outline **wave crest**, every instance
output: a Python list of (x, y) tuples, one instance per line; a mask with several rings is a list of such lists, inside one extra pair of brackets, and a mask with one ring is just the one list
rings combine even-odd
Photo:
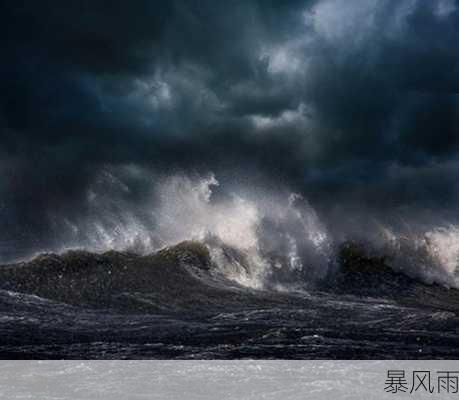
[[(281, 289), (306, 288), (327, 277), (336, 267), (337, 254), (339, 247), (353, 235), (340, 233), (334, 236), (334, 222), (318, 214), (305, 198), (284, 188), (253, 187), (240, 184), (220, 183), (213, 174), (202, 176), (189, 176), (182, 174), (160, 176), (138, 167), (126, 166), (122, 168), (107, 168), (100, 172), (88, 191), (83, 211), (73, 214), (60, 209), (49, 215), (54, 227), (55, 241), (40, 247), (40, 252), (49, 251), (61, 253), (70, 249), (82, 249), (93, 252), (113, 250), (148, 254), (187, 240), (196, 240), (206, 244), (217, 272), (242, 285), (253, 288), (276, 288)], [(361, 236), (367, 239), (367, 249), (384, 257), (389, 267), (428, 283), (437, 283), (451, 287), (459, 287), (456, 271), (459, 257), (459, 228), (454, 226), (438, 227), (418, 232), (413, 229), (398, 230), (378, 224), (373, 231), (381, 234), (369, 235), (367, 229), (361, 228)]]
[(387, 263), (394, 269), (403, 272), (428, 284), (436, 283), (455, 288), (459, 287), (459, 279), (456, 272), (459, 261), (459, 229), (453, 225), (445, 227), (438, 227), (423, 233), (395, 234), (386, 228), (384, 232), (386, 240), (383, 252), (387, 259)]

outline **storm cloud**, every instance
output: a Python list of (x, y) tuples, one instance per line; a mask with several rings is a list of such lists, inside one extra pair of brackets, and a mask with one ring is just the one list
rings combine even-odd
[(266, 179), (288, 185), (321, 207), (336, 209), (338, 203), (373, 210), (439, 209), (455, 214), (458, 197), (459, 103), (459, 0), (409, 0), (197, 1), (113, 1), (4, 1), (0, 7), (0, 22), (2, 61), (0, 65), (0, 222), (3, 227), (0, 238), (5, 242), (42, 235), (51, 229), (45, 217), (50, 209), (77, 210), (98, 172), (106, 166), (131, 165), (162, 171), (214, 172), (225, 179)]

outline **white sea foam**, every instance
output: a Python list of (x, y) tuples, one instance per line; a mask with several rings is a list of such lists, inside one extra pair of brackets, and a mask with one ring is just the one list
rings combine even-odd
[(287, 278), (290, 273), (307, 274), (310, 281), (325, 274), (330, 255), (331, 248), (329, 236), (317, 215), (307, 201), (300, 196), (281, 189), (276, 194), (262, 188), (233, 187), (228, 189), (223, 188), (224, 195), (215, 196), (214, 192), (220, 184), (213, 174), (199, 177), (191, 177), (179, 174), (167, 177), (149, 176), (147, 172), (136, 169), (127, 171), (141, 177), (143, 185), (150, 185), (151, 189), (141, 201), (130, 201), (131, 187), (118, 176), (125, 174), (104, 169), (88, 191), (86, 213), (72, 218), (58, 214), (52, 215), (56, 231), (60, 232), (59, 252), (72, 248), (83, 248), (90, 251), (125, 250), (147, 253), (187, 240), (197, 240), (207, 244), (216, 268), (228, 278), (248, 287), (263, 288), (268, 282)]
[(459, 229), (455, 226), (452, 225), (443, 227), (436, 227), (424, 232), (415, 232), (411, 231), (403, 234), (396, 234), (386, 228), (384, 230), (384, 235), (386, 242), (383, 249), (384, 253), (387, 257), (387, 262), (395, 269), (403, 272), (430, 284), (437, 283), (451, 287), (459, 287), (459, 280), (457, 273), (459, 262)]
[[(278, 269), (301, 270), (306, 267), (313, 268), (326, 268), (325, 257), (328, 236), (312, 209), (300, 196), (288, 193), (274, 194), (257, 190), (256, 192), (241, 188), (222, 199), (213, 199), (211, 190), (219, 185), (213, 174), (200, 179), (192, 179), (182, 176), (176, 176), (166, 179), (158, 185), (160, 200), (155, 209), (158, 231), (162, 244), (167, 245), (191, 239), (207, 242), (214, 262), (225, 275), (241, 284), (256, 288), (262, 288), (268, 279), (271, 279)], [(240, 257), (235, 257), (228, 249), (234, 249)], [(307, 249), (309, 257), (306, 264), (304, 256)]]
[[(296, 288), (323, 278), (335, 259), (334, 248), (338, 247), (330, 233), (331, 223), (327, 229), (306, 199), (285, 189), (279, 188), (274, 191), (263, 187), (249, 187), (239, 186), (221, 187), (215, 175), (193, 176), (178, 174), (170, 176), (158, 176), (137, 167), (127, 167), (121, 171), (108, 169), (103, 170), (88, 191), (85, 212), (70, 216), (57, 213), (52, 215), (59, 245), (45, 250), (62, 251), (72, 248), (82, 248), (89, 251), (127, 250), (145, 254), (187, 240), (199, 240), (208, 246), (216, 271), (244, 286), (255, 288), (271, 287)], [(456, 275), (459, 256), (459, 227), (447, 226), (416, 232), (413, 228), (403, 233), (389, 227), (380, 227), (382, 241), (369, 240), (369, 246), (382, 252), (391, 267), (427, 283), (435, 282), (449, 287), (459, 287), (459, 281)], [(133, 180), (148, 188), (141, 198), (133, 197)]]

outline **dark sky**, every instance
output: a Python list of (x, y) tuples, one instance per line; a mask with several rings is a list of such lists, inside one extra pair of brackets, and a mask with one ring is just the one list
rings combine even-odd
[(272, 0), (204, 1), (85, 1), (0, 1), (0, 35), (2, 58), (0, 65), (0, 220), (3, 240), (46, 231), (45, 215), (54, 208), (76, 210), (96, 171), (107, 165), (142, 165), (156, 171), (179, 170), (214, 173), (229, 177), (244, 174), (286, 183), (318, 204), (346, 203), (375, 210), (418, 208), (455, 212), (459, 198), (459, 0), (328, 0), (276, 1)]

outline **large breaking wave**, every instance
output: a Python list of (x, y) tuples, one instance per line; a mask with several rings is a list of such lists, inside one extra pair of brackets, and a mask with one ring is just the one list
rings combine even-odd
[(284, 290), (310, 287), (332, 275), (337, 268), (336, 253), (344, 241), (356, 239), (363, 243), (369, 254), (384, 258), (386, 264), (398, 271), (427, 283), (437, 283), (450, 287), (459, 287), (459, 281), (456, 274), (459, 256), (459, 228), (453, 225), (431, 228), (417, 232), (406, 223), (402, 229), (375, 222), (371, 233), (364, 229), (356, 235), (355, 226), (350, 234), (334, 235), (334, 226), (328, 220), (326, 224), (305, 198), (284, 188), (254, 187), (220, 183), (214, 175), (194, 176), (175, 174), (171, 176), (155, 175), (137, 167), (129, 166), (119, 169), (104, 168), (88, 190), (83, 210), (73, 215), (65, 210), (56, 210), (48, 214), (54, 228), (54, 239), (37, 248), (38, 252), (51, 251), (61, 253), (71, 249), (82, 249), (93, 252), (113, 250), (148, 254), (186, 240), (200, 241), (208, 247), (213, 263), (222, 275), (242, 285), (256, 289), (269, 288)]

